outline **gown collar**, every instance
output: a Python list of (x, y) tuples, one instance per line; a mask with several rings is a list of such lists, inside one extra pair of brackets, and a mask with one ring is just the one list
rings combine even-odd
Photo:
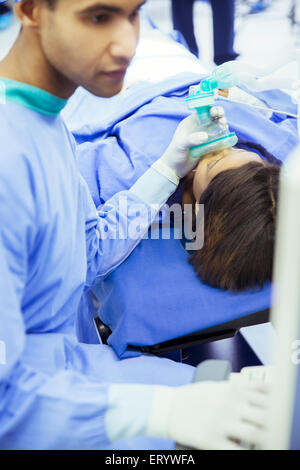
[(68, 100), (62, 99), (43, 90), (27, 84), (9, 79), (0, 78), (0, 92), (2, 83), (4, 86), (4, 92), (6, 100), (22, 106), (26, 107), (39, 113), (51, 116), (57, 116), (67, 104)]

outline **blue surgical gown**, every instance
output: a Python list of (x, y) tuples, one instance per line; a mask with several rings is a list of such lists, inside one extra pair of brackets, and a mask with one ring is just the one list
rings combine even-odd
[[(29, 89), (16, 83), (8, 83), (8, 102), (1, 106), (0, 123), (0, 313), (0, 346), (5, 344), (6, 358), (5, 364), (0, 364), (0, 449), (94, 449), (114, 447), (127, 448), (170, 448), (170, 441), (141, 438), (110, 446), (105, 425), (105, 416), (108, 406), (108, 382), (149, 383), (180, 385), (191, 381), (193, 369), (170, 361), (146, 356), (141, 358), (120, 362), (108, 346), (79, 344), (74, 334), (74, 319), (84, 287), (104, 277), (127, 257), (139, 241), (126, 238), (102, 237), (103, 233), (113, 229), (120, 194), (113, 197), (97, 212), (86, 185), (77, 169), (73, 140), (58, 112), (53, 111), (53, 99), (44, 92)], [(134, 212), (123, 213), (119, 211), (118, 216), (120, 231), (135, 216)], [(141, 202), (131, 191), (122, 193), (127, 197), (128, 205)], [(144, 220), (145, 230), (151, 220)], [(150, 209), (149, 219), (155, 216)]]

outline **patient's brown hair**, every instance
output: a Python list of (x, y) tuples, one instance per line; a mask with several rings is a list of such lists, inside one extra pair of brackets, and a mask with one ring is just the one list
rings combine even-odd
[(251, 288), (263, 287), (264, 283), (272, 278), (274, 245), (276, 220), (280, 170), (279, 162), (275, 158), (276, 164), (267, 162), (249, 162), (241, 167), (224, 171), (215, 176), (201, 196), (199, 203), (204, 205), (204, 244), (203, 248), (191, 254), (189, 261), (202, 281), (212, 286), (231, 291), (240, 291)]

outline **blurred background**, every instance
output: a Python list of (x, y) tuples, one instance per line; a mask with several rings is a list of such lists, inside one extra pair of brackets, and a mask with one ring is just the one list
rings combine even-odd
[[(235, 23), (234, 27), (235, 33), (234, 48), (243, 60), (262, 66), (266, 63), (271, 63), (290, 51), (300, 44), (300, 0), (235, 0)], [(194, 31), (199, 50), (199, 56), (204, 65), (210, 68), (213, 64), (214, 55), (212, 9), (209, 0), (194, 0)], [(156, 25), (163, 31), (169, 33), (172, 29), (172, 19), (171, 0), (149, 0), (145, 8)], [(17, 35), (18, 29), (17, 21), (12, 17), (9, 21), (8, 16), (0, 15), (0, 60), (5, 55)], [(0, 5), (2, 9), (13, 4), (13, 1), (6, 1)], [(177, 0), (174, 0), (175, 5)]]
[[(234, 48), (243, 60), (263, 66), (266, 61), (270, 63), (278, 57), (288, 52), (293, 48), (300, 44), (300, 0), (235, 0), (235, 35)], [(199, 48), (201, 61), (209, 67), (213, 64), (214, 51), (213, 46), (213, 33), (212, 10), (210, 1), (196, 0), (194, 4), (194, 14), (195, 34)], [(171, 0), (148, 0), (146, 10), (159, 28), (166, 32), (170, 32), (172, 28)]]

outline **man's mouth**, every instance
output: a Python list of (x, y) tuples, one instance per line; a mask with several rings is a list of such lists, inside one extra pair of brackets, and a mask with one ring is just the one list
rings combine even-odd
[(124, 79), (125, 75), (127, 71), (127, 68), (122, 68), (124, 69), (120, 69), (104, 72), (102, 72), (103, 75), (110, 79), (118, 81)]

